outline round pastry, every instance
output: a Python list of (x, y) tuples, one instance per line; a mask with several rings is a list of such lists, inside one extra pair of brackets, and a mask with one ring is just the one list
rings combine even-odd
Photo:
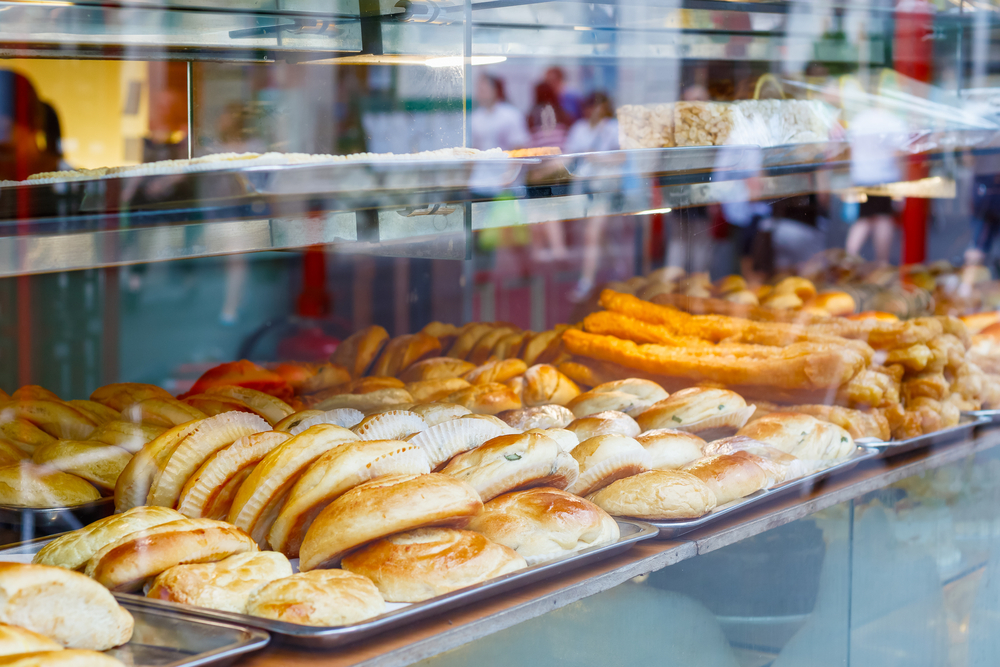
[(476, 368), (476, 366), (464, 360), (450, 357), (434, 357), (417, 362), (408, 368), (399, 375), (399, 379), (406, 383), (443, 379), (460, 378), (470, 371)]
[(580, 474), (575, 483), (567, 487), (568, 491), (582, 497), (607, 485), (618, 479), (650, 470), (651, 460), (650, 453), (633, 438), (611, 434), (606, 434), (593, 437), (582, 442), (570, 452), (579, 465)]
[(427, 403), (443, 399), (456, 392), (469, 386), (471, 384), (462, 378), (445, 378), (419, 381), (408, 383), (405, 387), (415, 401)]
[(34, 555), (32, 562), (36, 564), (62, 567), (73, 570), (82, 570), (97, 551), (131, 533), (185, 518), (177, 511), (168, 508), (152, 506), (133, 508), (121, 514), (116, 514), (99, 520), (87, 526), (58, 537), (45, 545)]
[(510, 490), (535, 486), (551, 486), (564, 489), (574, 483), (579, 475), (579, 466), (572, 456), (564, 451), (555, 440), (537, 433), (499, 435), (478, 448), (455, 457), (442, 469), (443, 473), (460, 479), (470, 484), (485, 502)]
[(581, 394), (565, 405), (578, 418), (606, 411), (616, 411), (623, 412), (631, 416), (635, 416), (658, 401), (668, 398), (669, 394), (656, 383), (648, 380), (632, 378), (599, 384), (589, 391)]
[(335, 364), (347, 368), (353, 378), (358, 378), (364, 376), (390, 338), (388, 333), (383, 327), (372, 325), (356, 332), (341, 342), (331, 356), (330, 361)]
[(464, 407), (456, 404), (443, 402), (428, 403), (418, 404), (411, 407), (410, 411), (415, 413), (421, 416), (429, 428), (449, 420), (456, 419), (463, 416), (472, 414), (471, 411)]
[(515, 550), (531, 565), (555, 559), (583, 549), (616, 542), (621, 537), (617, 522), (603, 510), (590, 502), (565, 491), (549, 487), (537, 487), (501, 495), (485, 503), (483, 511), (473, 519), (468, 528), (484, 535), (492, 541)]
[(413, 402), (413, 397), (403, 388), (388, 387), (363, 393), (354, 394), (348, 393), (335, 395), (324, 398), (312, 406), (314, 409), (328, 411), (341, 408), (351, 408), (367, 414), (371, 412), (390, 409), (394, 406), (401, 404)]
[(769, 479), (769, 485), (777, 484), (804, 476), (813, 471), (812, 467), (796, 457), (759, 441), (743, 436), (735, 436), (711, 442), (705, 445), (704, 452), (706, 456), (725, 454), (739, 455), (746, 453), (755, 457), (754, 462), (761, 466), (768, 475)]
[(670, 429), (657, 429), (640, 434), (636, 439), (651, 455), (651, 469), (678, 469), (706, 455), (703, 449), (706, 445), (703, 439), (691, 433)]
[(405, 410), (391, 410), (377, 413), (367, 417), (351, 430), (362, 440), (398, 440), (403, 439), (410, 435), (426, 430), (427, 425), (419, 415)]
[(784, 293), (772, 292), (762, 301), (761, 305), (768, 308), (783, 310), (791, 310), (801, 308), (805, 303), (799, 296), (792, 292)]
[(344, 626), (361, 622), (379, 615), (385, 612), (385, 603), (375, 585), (367, 578), (340, 569), (330, 569), (299, 573), (267, 584), (251, 595), (246, 607), (246, 613), (254, 616), (303, 625), (326, 627)]
[(60, 651), (64, 648), (58, 643), (46, 636), (28, 629), (12, 625), (0, 623), (0, 656), (5, 656), (42, 651)]
[(482, 508), (482, 502), (475, 490), (466, 483), (447, 475), (431, 473), (426, 475), (395, 475), (379, 478), (352, 488), (329, 504), (316, 518), (306, 532), (300, 550), (300, 569), (306, 571), (334, 565), (347, 553), (368, 543), (398, 532), (429, 526), (464, 527)]
[(272, 551), (237, 554), (216, 562), (174, 566), (157, 576), (147, 594), (148, 598), (236, 613), (245, 613), (249, 597), (267, 583), (293, 575), (292, 567), (286, 556)]
[(131, 614), (120, 606), (109, 591), (96, 582), (82, 574), (64, 568), (39, 565), (2, 562), (0, 566), (0, 622), (25, 628), (49, 637), (67, 648), (78, 649), (106, 650), (125, 643), (131, 638), (134, 624)]
[(418, 602), (432, 598), (522, 569), (527, 566), (525, 559), (509, 548), (491, 541), (477, 532), (444, 528), (421, 528), (380, 539), (344, 557), (342, 564), (343, 569), (367, 577), (373, 581), (385, 600), (391, 602)]
[(125, 667), (124, 663), (109, 655), (96, 651), (76, 649), (68, 650), (43, 650), (9, 655), (0, 658), (0, 666), (5, 667)]
[(564, 406), (552, 404), (506, 411), (500, 413), (496, 416), (513, 428), (524, 431), (532, 429), (564, 428), (574, 420), (574, 414)]
[(613, 411), (605, 411), (575, 420), (565, 427), (574, 433), (581, 442), (598, 435), (614, 434), (635, 438), (642, 430), (633, 418), (621, 412)]
[(766, 487), (768, 481), (767, 476), (763, 469), (748, 458), (731, 455), (716, 455), (703, 458), (684, 467), (684, 471), (697, 477), (706, 483), (715, 495), (718, 506), (747, 496)]
[(655, 470), (620, 479), (588, 496), (590, 500), (613, 516), (624, 516), (648, 520), (692, 519), (705, 515), (717, 506), (717, 501), (712, 491), (704, 481), (687, 472), (675, 470)]
[(52, 468), (81, 477), (109, 495), (114, 490), (117, 479), (132, 457), (130, 453), (118, 447), (97, 442), (62, 440), (39, 447), (32, 456), (34, 463)]
[(494, 415), (500, 412), (522, 408), (522, 403), (515, 393), (508, 387), (502, 384), (494, 383), (487, 383), (467, 387), (449, 396), (447, 402), (462, 405), (474, 413)]
[(503, 383), (517, 376), (524, 374), (528, 367), (522, 359), (513, 358), (509, 359), (491, 361), (473, 369), (463, 375), (463, 379), (472, 384)]
[(267, 541), (270, 547), (292, 558), (297, 557), (303, 536), (317, 515), (332, 501), (354, 486), (385, 475), (430, 473), (430, 467), (423, 449), (416, 444), (393, 440), (347, 442), (323, 454), (305, 470), (291, 489), (267, 535)]
[(733, 434), (748, 421), (755, 409), (752, 405), (748, 406), (743, 398), (734, 392), (721, 389), (695, 387), (676, 392), (668, 398), (658, 402), (636, 417), (636, 421), (643, 431), (667, 428), (695, 433), (704, 439), (708, 440)]
[(81, 478), (71, 474), (54, 470), (48, 467), (35, 465), (25, 461), (0, 467), (0, 505), (15, 507), (24, 507), (39, 508), (73, 506), (99, 500), (101, 496), (97, 488)]
[(823, 460), (828, 461), (846, 458), (855, 450), (854, 441), (846, 430), (834, 424), (821, 421), (809, 415), (790, 413), (776, 412), (757, 419), (740, 429), (737, 434), (760, 441), (805, 461)]
[(162, 524), (128, 534), (98, 550), (86, 565), (86, 574), (113, 591), (130, 592), (141, 589), (146, 579), (155, 576), (176, 565), (188, 563), (203, 563), (221, 560), (235, 554), (258, 550), (257, 546), (247, 534), (229, 523), (207, 519), (185, 519)]
[(581, 393), (577, 385), (553, 366), (548, 364), (539, 364), (530, 367), (524, 373), (524, 387), (522, 395), (522, 400), (525, 406), (529, 407), (552, 404), (564, 405)]
[(503, 433), (502, 427), (488, 420), (482, 419), (463, 419), (459, 418), (443, 422), (411, 437), (409, 442), (420, 447), (424, 452), (432, 470), (436, 469), (457, 455), (476, 448)]
[(344, 428), (350, 429), (358, 425), (364, 420), (365, 416), (361, 411), (351, 408), (342, 408), (325, 411), (318, 411), (308, 410), (295, 414), (304, 416), (294, 423), (288, 423), (286, 428), (282, 429), (275, 427), (275, 431), (283, 430), (293, 435), (297, 435), (312, 426), (319, 424), (330, 424)]
[(551, 438), (557, 442), (562, 450), (566, 452), (571, 452), (580, 442), (576, 435), (572, 432), (561, 428), (556, 428), (540, 429), (539, 428), (526, 430), (525, 433), (537, 433)]

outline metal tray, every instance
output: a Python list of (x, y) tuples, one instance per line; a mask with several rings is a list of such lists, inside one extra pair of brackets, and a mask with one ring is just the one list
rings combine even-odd
[[(501, 593), (554, 577), (582, 566), (602, 560), (625, 551), (638, 542), (655, 537), (658, 530), (648, 523), (629, 519), (617, 519), (621, 535), (619, 541), (613, 544), (589, 548), (554, 561), (543, 563), (473, 586), (418, 603), (401, 606), (373, 619), (350, 626), (338, 627), (315, 627), (271, 620), (248, 615), (207, 609), (146, 598), (133, 594), (114, 594), (118, 599), (129, 607), (156, 610), (162, 613), (258, 628), (268, 631), (276, 641), (311, 648), (330, 648), (361, 640), (469, 603), (477, 602)], [(14, 560), (25, 562), (53, 538), (45, 538), (31, 541), (0, 550), (0, 560)]]
[(13, 528), (21, 537), (21, 541), (32, 539), (41, 535), (51, 535), (55, 533), (75, 530), (114, 513), (114, 498), (108, 497), (92, 502), (70, 507), (40, 508), (30, 508), (6, 506), (0, 505), (0, 523)]
[(832, 141), (826, 142), (786, 144), (767, 147), (761, 149), (761, 166), (763, 169), (801, 164), (823, 163), (846, 159), (849, 149), (849, 144), (845, 142)]
[(568, 154), (545, 158), (564, 161), (570, 174), (576, 177), (598, 178), (607, 177), (664, 175), (704, 171), (732, 170), (741, 164), (746, 149), (758, 150), (754, 147), (734, 146), (679, 147), (620, 150)]
[(953, 427), (915, 437), (897, 441), (881, 441), (867, 438), (858, 440), (859, 444), (877, 450), (880, 458), (884, 458), (913, 451), (917, 449), (943, 444), (971, 436), (975, 428), (990, 423), (990, 420), (983, 417), (969, 417), (963, 415), (960, 419), (960, 423)]
[(866, 460), (878, 458), (880, 453), (875, 449), (865, 446), (858, 446), (851, 458), (828, 468), (797, 479), (786, 482), (771, 488), (759, 491), (746, 497), (717, 508), (704, 516), (693, 519), (651, 521), (647, 522), (659, 529), (658, 539), (671, 539), (712, 524), (721, 518), (791, 492), (806, 493), (820, 480), (835, 473), (845, 471)]
[(985, 409), (982, 410), (963, 412), (961, 416), (981, 420), (980, 426), (989, 426), (1000, 425), (1000, 409)]

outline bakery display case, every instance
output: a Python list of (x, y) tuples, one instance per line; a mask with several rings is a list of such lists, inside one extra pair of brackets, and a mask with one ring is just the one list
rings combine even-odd
[(0, 654), (12, 664), (483, 665), (985, 665), (997, 663), (996, 467), (1000, 449), (1000, 262), (994, 249), (1000, 217), (1000, 8), (988, 2), (836, 3), (657, 0), (588, 3), (536, 0), (164, 0), (95, 2), (0, 1), (0, 543)]

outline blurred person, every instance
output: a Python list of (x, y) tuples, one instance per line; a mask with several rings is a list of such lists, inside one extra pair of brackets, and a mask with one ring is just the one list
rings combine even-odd
[(561, 67), (553, 66), (548, 69), (544, 76), (544, 83), (553, 90), (556, 97), (561, 107), (568, 115), (570, 122), (576, 121), (585, 115), (584, 102), (578, 94), (567, 89), (565, 83), (565, 72)]
[(0, 180), (25, 180), (28, 176), (48, 170), (44, 167), (52, 161), (44, 155), (41, 145), (44, 140), (44, 114), (42, 105), (32, 84), (25, 76), (6, 70), (0, 70)]
[(988, 174), (977, 174), (973, 180), (972, 195), (972, 237), (970, 246), (965, 253), (966, 264), (989, 266), (993, 248), (1000, 235), (1000, 173), (990, 173)]
[(509, 150), (527, 147), (530, 143), (530, 136), (524, 114), (506, 100), (502, 80), (496, 77), (484, 74), (476, 82), (476, 107), (470, 116), (471, 132), (471, 146), (476, 149), (487, 150), (498, 147), (504, 150)]
[(531, 136), (531, 147), (538, 147), (549, 146), (563, 149), (566, 140), (566, 136), (573, 119), (563, 108), (556, 92), (550, 85), (543, 81), (535, 86), (535, 104), (528, 116), (527, 121)]

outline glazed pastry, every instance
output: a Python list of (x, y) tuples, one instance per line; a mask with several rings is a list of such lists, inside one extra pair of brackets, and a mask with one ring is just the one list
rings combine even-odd
[(764, 470), (748, 458), (732, 455), (716, 455), (703, 458), (686, 466), (683, 470), (692, 474), (706, 483), (713, 492), (719, 505), (723, 505), (727, 503), (747, 496), (766, 487), (768, 482), (767, 476)]
[(389, 339), (388, 332), (380, 326), (372, 325), (353, 334), (339, 344), (330, 359), (332, 363), (345, 367), (353, 378), (363, 377)]
[(553, 366), (548, 364), (538, 364), (527, 369), (524, 373), (524, 388), (522, 394), (522, 402), (528, 407), (552, 404), (564, 405), (581, 394), (577, 385)]
[(715, 508), (718, 503), (712, 491), (704, 481), (687, 472), (675, 470), (654, 470), (618, 480), (590, 495), (586, 498), (614, 516), (625, 516), (648, 520), (690, 519), (701, 517)]
[(580, 496), (585, 496), (621, 478), (637, 474), (649, 470), (651, 466), (651, 455), (642, 445), (632, 438), (613, 434), (594, 436), (582, 442), (570, 452), (579, 465), (580, 474), (577, 480), (566, 490)]
[(170, 568), (157, 576), (147, 594), (148, 598), (236, 613), (245, 613), (250, 596), (272, 581), (292, 576), (292, 568), (287, 558), (279, 553), (268, 551), (240, 553), (216, 562), (179, 565)]
[(94, 486), (77, 476), (26, 462), (21, 462), (0, 467), (0, 505), (15, 507), (54, 508), (80, 505), (100, 499), (100, 493)]
[(434, 357), (417, 362), (408, 368), (399, 375), (399, 379), (406, 383), (443, 379), (462, 378), (465, 374), (475, 369), (475, 365), (463, 360), (450, 357)]
[(435, 426), (446, 421), (468, 415), (473, 413), (465, 407), (456, 404), (444, 402), (429, 403), (417, 404), (411, 407), (410, 411), (415, 413), (421, 416), (429, 427)]
[(494, 415), (500, 412), (522, 408), (522, 403), (515, 393), (507, 386), (496, 383), (485, 383), (487, 384), (472, 385), (449, 396), (446, 400), (451, 403), (462, 405), (474, 413)]
[(376, 586), (368, 578), (338, 569), (303, 572), (269, 583), (251, 595), (246, 607), (247, 614), (296, 624), (325, 627), (352, 625), (385, 613), (385, 604)]
[(38, 465), (73, 474), (86, 480), (108, 495), (113, 492), (119, 475), (133, 456), (121, 448), (96, 442), (60, 440), (38, 448), (31, 458)]
[(566, 406), (578, 418), (606, 411), (619, 411), (634, 417), (658, 401), (668, 398), (669, 394), (656, 383), (649, 380), (632, 378), (600, 384), (572, 399)]
[(446, 379), (434, 379), (408, 383), (405, 388), (410, 394), (414, 401), (423, 402), (431, 402), (445, 399), (450, 395), (471, 385), (470, 383), (461, 378), (448, 378)]
[(706, 445), (703, 439), (691, 433), (670, 429), (657, 429), (640, 434), (636, 439), (651, 455), (651, 469), (678, 469), (706, 455), (703, 449)]
[(734, 392), (720, 389), (702, 388), (689, 388), (675, 393), (668, 398), (655, 404), (636, 417), (637, 422), (643, 431), (668, 428), (694, 433), (704, 438), (711, 439), (732, 435), (747, 422), (754, 410), (754, 406), (748, 406), (742, 397)]
[(820, 460), (827, 461), (846, 459), (855, 449), (854, 441), (844, 429), (831, 423), (821, 421), (809, 415), (779, 412), (768, 415), (752, 422), (743, 427), (737, 434), (757, 440), (806, 461)]
[(573, 421), (574, 417), (572, 412), (560, 405), (543, 405), (539, 406), (501, 412), (496, 416), (513, 428), (521, 430), (557, 428), (564, 428)]
[(575, 420), (565, 427), (576, 435), (581, 442), (598, 435), (613, 434), (622, 435), (628, 437), (636, 437), (642, 431), (634, 419), (623, 413), (614, 411), (605, 411)]
[(484, 364), (469, 371), (461, 377), (472, 384), (503, 383), (517, 376), (524, 374), (528, 368), (524, 361), (516, 358), (492, 361)]

